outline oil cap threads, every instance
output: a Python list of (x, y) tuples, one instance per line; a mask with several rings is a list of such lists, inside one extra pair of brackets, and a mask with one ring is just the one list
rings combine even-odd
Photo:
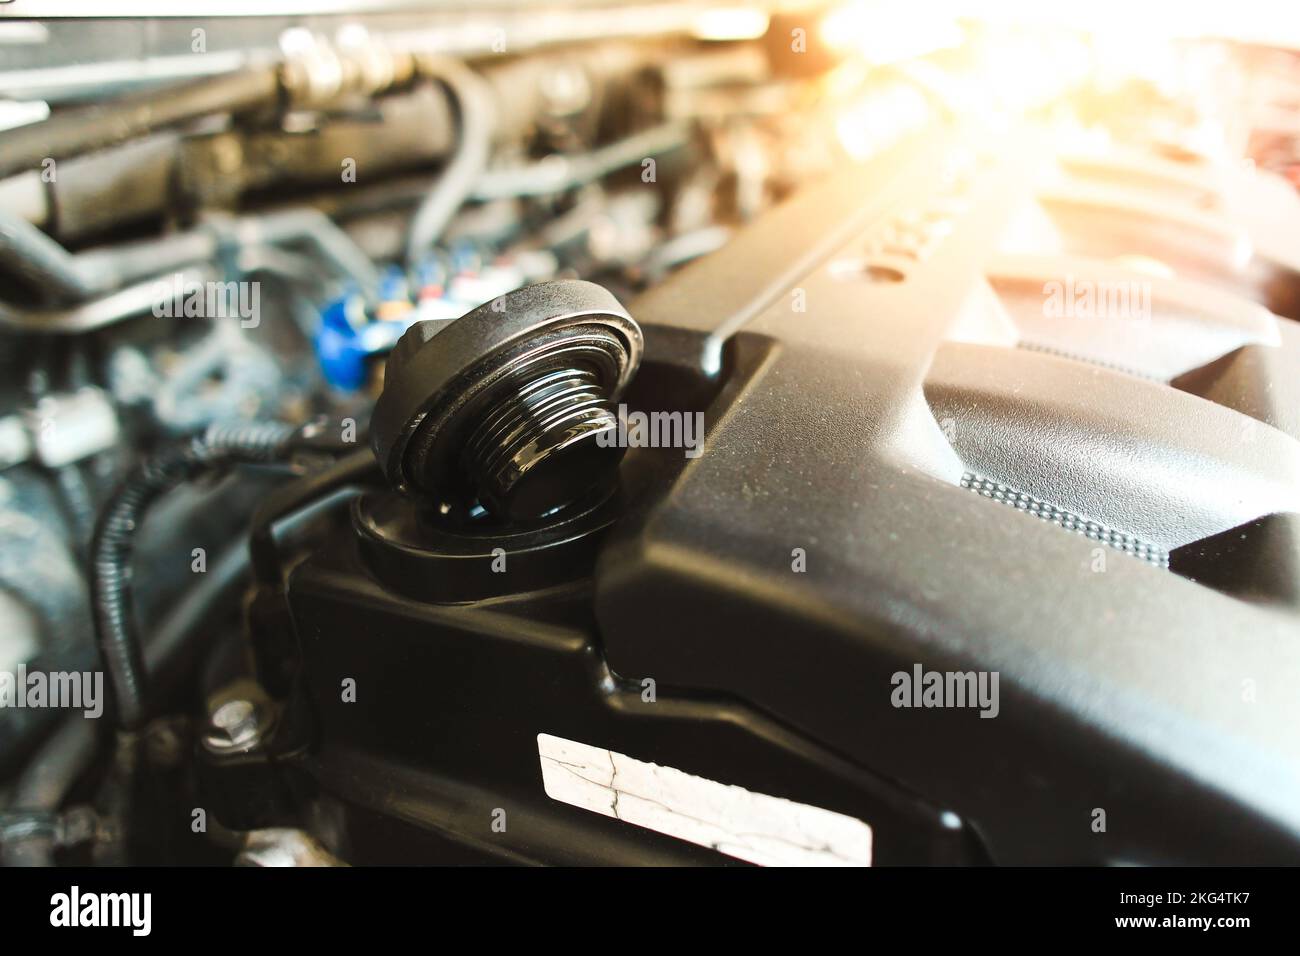
[(611, 293), (598, 285), (577, 279), (544, 282), (506, 294), (450, 322), (417, 322), (402, 336), (387, 360), (384, 387), (372, 414), (371, 441), (384, 474), (395, 488), (424, 500), (445, 512), (478, 504), (497, 517), (509, 520), (533, 520), (576, 500), (612, 477), (624, 450), (608, 437), (618, 431), (616, 402), (640, 364), (643, 341), (639, 327)]

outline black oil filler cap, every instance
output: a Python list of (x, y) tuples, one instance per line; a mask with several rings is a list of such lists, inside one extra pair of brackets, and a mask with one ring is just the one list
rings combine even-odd
[(611, 477), (624, 451), (615, 440), (619, 424), (616, 402), (639, 366), (643, 344), (640, 328), (612, 294), (597, 284), (579, 280), (559, 280), (531, 285), (491, 301), (450, 322), (419, 321), (404, 333), (386, 362), (384, 386), (371, 418), (371, 439), (379, 464), (394, 488), (424, 499), (444, 512), (477, 503), (496, 516), (513, 521), (536, 518), (572, 502)]

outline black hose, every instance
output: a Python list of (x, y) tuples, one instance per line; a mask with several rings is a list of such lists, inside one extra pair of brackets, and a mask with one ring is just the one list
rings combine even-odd
[(295, 429), (281, 423), (250, 423), (231, 426), (212, 426), (205, 435), (158, 454), (139, 464), (117, 489), (101, 513), (91, 547), (90, 589), (97, 639), (115, 703), (118, 725), (127, 732), (140, 728), (147, 714), (146, 668), (131, 602), (131, 568), (135, 533), (151, 503), (166, 490), (205, 473), (233, 464), (272, 461), (282, 456)]
[[(77, 779), (93, 759), (96, 748), (95, 722), (78, 714), (68, 718), (48, 739), (17, 781), (10, 800), (10, 809), (6, 815), (21, 817), (25, 814), (52, 818)], [(10, 831), (3, 841), (2, 854), (4, 866), (31, 867), (52, 865), (55, 846), (54, 834), (44, 827), (31, 826), (18, 832)]]
[(42, 291), (45, 295), (64, 300), (82, 300), (109, 288), (111, 277), (107, 270), (86, 268), (60, 244), (36, 227), (16, 215), (0, 210), (0, 267)]
[(220, 112), (236, 112), (279, 103), (280, 86), (277, 66), (255, 66), (158, 89), (141, 90), (104, 102), (58, 112), (51, 118), (5, 133), (5, 148), (0, 157), (0, 178), (41, 167), (46, 159), (58, 160), (103, 148), (205, 115)]
[[(97, 751), (96, 722), (78, 715), (66, 717), (63, 723), (41, 746), (15, 784), (6, 812), (0, 814), (0, 821), (7, 816), (22, 824), (24, 815), (34, 821), (21, 830), (12, 828), (0, 838), (0, 860), (6, 866), (30, 867), (54, 865), (55, 842), (50, 828), (38, 825), (41, 818), (54, 818), (76, 780), (87, 770)], [(144, 651), (148, 674), (153, 685), (163, 689), (180, 681), (200, 637), (218, 609), (229, 606), (249, 580), (250, 549), (238, 543), (223, 553), (194, 587), (178, 600), (159, 623)], [(299, 492), (291, 496), (300, 509), (295, 515), (290, 507), (275, 506), (276, 524), (295, 525), (312, 514), (306, 508), (334, 487), (341, 471), (365, 476), (359, 459), (355, 456), (324, 470), (329, 477), (322, 487), (321, 475), (309, 475), (301, 481)], [(368, 453), (373, 471), (379, 473), (372, 455)]]
[(496, 121), (495, 100), (487, 81), (459, 61), (430, 58), (420, 61), (420, 72), (444, 85), (451, 97), (458, 116), (458, 133), (456, 150), (434, 187), (423, 200), (413, 216), (408, 231), (406, 254), (407, 269), (412, 269), (442, 235), (447, 225), (472, 192), (479, 178), (487, 168)]
[(212, 259), (217, 252), (217, 238), (210, 230), (197, 230), (139, 242), (118, 244), (112, 248), (74, 254), (67, 251), (60, 243), (20, 217), (0, 209), (0, 270), (16, 277), (40, 292), (42, 299), (69, 303), (80, 302), (140, 280), (164, 275), (181, 268)]

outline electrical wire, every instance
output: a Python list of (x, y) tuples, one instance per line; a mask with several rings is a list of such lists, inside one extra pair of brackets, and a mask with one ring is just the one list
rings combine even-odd
[(150, 504), (168, 489), (211, 471), (241, 462), (269, 462), (283, 456), (294, 429), (280, 422), (212, 426), (204, 435), (157, 454), (140, 463), (119, 486), (102, 511), (91, 547), (90, 591), (97, 639), (112, 691), (119, 727), (128, 731), (139, 729), (147, 715), (146, 667), (131, 600), (131, 562), (135, 548), (135, 534)]

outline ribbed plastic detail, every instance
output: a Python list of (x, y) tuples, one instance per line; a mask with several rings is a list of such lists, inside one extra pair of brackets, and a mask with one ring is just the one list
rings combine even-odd
[(1105, 544), (1113, 548), (1162, 568), (1169, 568), (1169, 553), (1133, 536), (1087, 519), (1005, 485), (968, 472), (962, 475), (961, 486), (1035, 517)]

